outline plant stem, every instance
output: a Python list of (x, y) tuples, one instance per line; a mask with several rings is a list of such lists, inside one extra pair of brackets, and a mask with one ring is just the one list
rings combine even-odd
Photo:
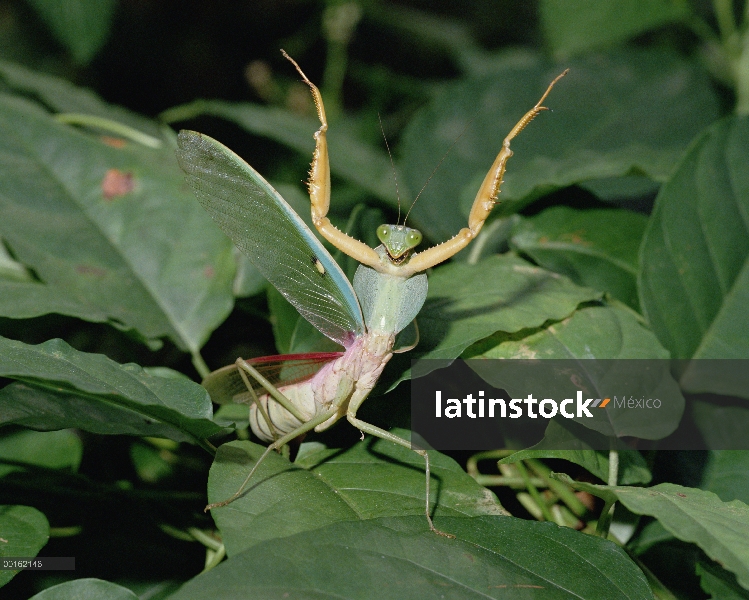
[[(735, 111), (737, 115), (749, 115), (749, 14), (744, 24), (744, 31), (741, 40), (741, 51), (738, 59), (735, 64), (736, 91), (737, 101)], [(749, 0), (746, 5), (749, 7)]]
[(72, 113), (60, 113), (55, 116), (56, 120), (66, 124), (86, 126), (105, 130), (150, 148), (157, 149), (163, 145), (162, 140), (146, 134), (133, 128), (113, 120), (91, 115)]
[(539, 508), (544, 519), (551, 522), (555, 522), (554, 517), (546, 503), (539, 492), (536, 486), (533, 484), (523, 461), (520, 461), (515, 464), (517, 468), (524, 480), (528, 491), (530, 495)]
[[(615, 501), (608, 501), (604, 506), (598, 521), (596, 529), (597, 534), (604, 538), (608, 538), (609, 528), (613, 517), (615, 505)], [(618, 485), (619, 453), (614, 447), (615, 438), (610, 438), (608, 485), (612, 487)]]
[(582, 517), (587, 513), (587, 509), (581, 501), (567, 485), (550, 477), (551, 469), (541, 462), (534, 459), (528, 459), (528, 466), (541, 478), (542, 478), (551, 491), (555, 493), (565, 505), (569, 508), (572, 513), (578, 517)]
[(192, 537), (206, 547), (216, 552), (220, 551), (223, 544), (203, 531), (195, 527), (189, 527), (187, 530)]
[(199, 351), (200, 350), (196, 350), (191, 352), (192, 361), (193, 365), (201, 378), (205, 378), (209, 373), (210, 375), (210, 370)]
[(545, 483), (543, 479), (535, 477), (531, 477), (527, 479), (520, 477), (516, 477), (501, 475), (479, 475), (473, 475), (474, 480), (480, 485), (487, 487), (500, 487), (525, 488), (528, 482), (541, 488)]
[(478, 469), (478, 462), (482, 460), (493, 460), (502, 459), (511, 455), (517, 451), (513, 450), (506, 450), (502, 449), (500, 450), (482, 451), (473, 455), (467, 460), (466, 469), (467, 473), (473, 477), (480, 476), (480, 473)]
[(713, 5), (721, 37), (724, 43), (737, 34), (736, 22), (734, 17), (733, 0), (713, 0)]
[(609, 486), (614, 486), (618, 485), (618, 479), (619, 457), (618, 451), (612, 448), (609, 452), (609, 463), (608, 482), (607, 482)]
[(205, 566), (202, 573), (209, 571), (220, 563), (226, 555), (225, 546), (221, 544), (220, 548), (215, 551), (208, 549), (206, 553), (206, 561)]
[(321, 89), (329, 118), (333, 121), (342, 111), (342, 87), (348, 63), (348, 45), (356, 27), (362, 15), (362, 8), (355, 2), (340, 3), (336, 1), (329, 1), (323, 14), (323, 31), (327, 41), (327, 59)]

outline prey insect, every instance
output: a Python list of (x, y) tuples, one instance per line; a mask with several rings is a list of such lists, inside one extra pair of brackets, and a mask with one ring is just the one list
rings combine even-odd
[(325, 430), (343, 417), (362, 432), (411, 449), (424, 458), (426, 475), (425, 513), (431, 531), (448, 536), (434, 527), (430, 512), (430, 463), (427, 451), (413, 446), (409, 441), (358, 418), (357, 413), (393, 354), (396, 335), (415, 319), (427, 296), (427, 279), (424, 271), (452, 257), (476, 237), (497, 201), (507, 161), (512, 155), (510, 143), (545, 107), (541, 105), (563, 73), (550, 84), (538, 103), (520, 119), (504, 140), (501, 149), (479, 189), (466, 226), (454, 238), (421, 252), (412, 253), (423, 237), (418, 230), (401, 225), (383, 224), (376, 229), (381, 245), (374, 249), (334, 227), (327, 216), (330, 202), (330, 172), (326, 134), (328, 127), (321, 94), (293, 59), (283, 52), (310, 88), (320, 123), (308, 185), (313, 223), (320, 234), (334, 246), (361, 263), (351, 285), (330, 254), (281, 196), (251, 167), (229, 149), (210, 137), (191, 131), (179, 132), (178, 160), (201, 204), (244, 254), (314, 327), (345, 348), (343, 352), (311, 355), (290, 355), (285, 358), (295, 361), (313, 360), (325, 364), (315, 373), (276, 387), (257, 368), (264, 359), (243, 360), (212, 373), (204, 383), (215, 401), (236, 397), (250, 402), (250, 425), (255, 436), (270, 443), (237, 492), (231, 498), (206, 506), (206, 510), (222, 507), (238, 498), (267, 454), (308, 432)]

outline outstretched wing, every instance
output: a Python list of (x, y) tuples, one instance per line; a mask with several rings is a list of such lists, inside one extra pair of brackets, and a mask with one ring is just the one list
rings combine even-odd
[(237, 155), (216, 140), (199, 133), (183, 130), (178, 137), (178, 161), (201, 204), (235, 244), (308, 321), (329, 338), (346, 347), (364, 331), (363, 317), (354, 290), (339, 266), (301, 219), (278, 193), (250, 166)]

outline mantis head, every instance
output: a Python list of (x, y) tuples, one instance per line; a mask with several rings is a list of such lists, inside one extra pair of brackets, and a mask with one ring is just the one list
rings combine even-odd
[(382, 224), (377, 229), (377, 236), (384, 246), (387, 251), (389, 257), (394, 264), (399, 264), (405, 260), (413, 249), (422, 241), (422, 234), (418, 230), (401, 225), (392, 225)]

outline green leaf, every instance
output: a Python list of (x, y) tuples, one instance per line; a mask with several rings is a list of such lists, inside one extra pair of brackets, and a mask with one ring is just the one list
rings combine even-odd
[(612, 46), (644, 32), (674, 22), (684, 21), (691, 13), (689, 4), (681, 0), (543, 0), (540, 4), (540, 16), (546, 42), (557, 55), (564, 56), (600, 47)]
[(231, 558), (214, 569), (188, 582), (170, 599), (185, 600), (210, 598), (217, 600), (245, 597), (354, 598), (528, 598), (609, 600), (614, 599), (649, 599), (653, 597), (642, 573), (623, 551), (611, 542), (548, 523), (531, 522), (507, 517), (443, 518), (436, 522), (438, 526), (457, 535), (452, 541), (428, 531), (425, 519), (414, 516), (338, 523), (283, 539), (267, 541)]
[(600, 199), (606, 202), (615, 202), (624, 199), (638, 199), (655, 195), (661, 185), (646, 177), (639, 175), (625, 175), (627, 176), (595, 179), (579, 183), (579, 187), (588, 191), (596, 196)]
[(693, 399), (692, 404), (691, 417), (703, 440), (705, 448), (720, 450), (747, 450), (747, 440), (746, 433), (749, 429), (749, 409), (739, 406), (723, 406)]
[(562, 359), (667, 359), (669, 354), (658, 342), (657, 338), (641, 322), (638, 315), (625, 308), (614, 306), (590, 306), (578, 310), (570, 317), (560, 322), (551, 324), (518, 339), (508, 336), (499, 336), (487, 340), (474, 348), (471, 357), (491, 358)]
[(664, 528), (660, 521), (653, 519), (646, 523), (637, 532), (627, 543), (626, 547), (632, 556), (640, 556), (658, 544), (665, 542), (673, 541), (674, 537), (671, 533)]
[(0, 376), (20, 380), (0, 390), (0, 425), (15, 424), (42, 430), (77, 428), (96, 433), (136, 435), (167, 438), (194, 443), (222, 431), (212, 420), (212, 405), (205, 389), (186, 378), (162, 377), (151, 375), (135, 364), (121, 365), (102, 355), (79, 352), (61, 340), (53, 340), (34, 346), (0, 337)]
[[(274, 452), (270, 453), (241, 497), (225, 508), (215, 508), (212, 512), (230, 556), (260, 542), (318, 528), (338, 521), (363, 520), (386, 516), (421, 515), (424, 520), (425, 485), (424, 460), (414, 452), (386, 441), (370, 438), (346, 450), (328, 450), (318, 444), (303, 449), (294, 464)], [(435, 451), (430, 451), (432, 475), (431, 505), (435, 516), (466, 516), (506, 514), (493, 494), (479, 485), (453, 460)], [(225, 500), (237, 491), (264, 448), (249, 442), (231, 442), (220, 447), (210, 473), (208, 485), (209, 502)], [(407, 438), (409, 432), (393, 430), (397, 434)]]
[[(49, 524), (44, 514), (34, 508), (26, 506), (0, 506), (0, 536), (2, 540), (0, 544), (0, 558), (11, 557), (34, 557), (46, 544), (49, 538)], [(0, 587), (4, 585), (20, 571), (16, 570), (1, 570), (0, 575)]]
[[(470, 350), (471, 358), (510, 359), (569, 359), (591, 361), (586, 364), (585, 387), (601, 398), (610, 397), (613, 401), (603, 410), (593, 412), (594, 418), (575, 418), (574, 421), (606, 436), (633, 436), (648, 439), (661, 439), (671, 434), (677, 427), (684, 413), (685, 400), (671, 374), (668, 353), (660, 347), (654, 335), (641, 324), (637, 315), (628, 309), (608, 306), (591, 306), (577, 310), (570, 318), (558, 323), (554, 323), (519, 339), (515, 336), (497, 335), (477, 344)], [(470, 363), (480, 376), (494, 386), (505, 389), (513, 396), (513, 389), (525, 383), (518, 380), (517, 371), (497, 369), (480, 360)], [(553, 397), (560, 392), (559, 381), (555, 376), (549, 382), (540, 380), (536, 382), (535, 394), (540, 397)], [(656, 408), (629, 407), (625, 401), (629, 398), (661, 398), (661, 405)], [(639, 363), (632, 359), (652, 359), (639, 377), (640, 369)], [(572, 385), (566, 392), (574, 397), (575, 389)]]
[[(745, 450), (719, 450), (710, 452), (708, 456), (708, 461), (702, 476), (701, 488), (715, 493), (724, 501), (739, 500), (749, 505), (749, 452)], [(743, 429), (745, 435), (747, 430)]]
[(170, 461), (168, 454), (166, 458), (160, 449), (144, 442), (136, 441), (130, 446), (130, 457), (140, 479), (149, 483), (155, 483), (174, 473), (174, 461)]
[[(720, 120), (695, 140), (668, 182), (661, 188), (642, 245), (640, 255), (641, 272), (639, 283), (641, 304), (653, 330), (675, 358), (749, 358), (749, 352), (749, 268), (749, 172), (746, 168), (746, 157), (749, 153), (749, 117), (733, 117)], [(690, 391), (701, 382), (685, 379), (686, 389)], [(747, 390), (737, 385), (734, 394), (747, 398)]]
[(696, 572), (700, 577), (700, 584), (703, 590), (710, 595), (711, 600), (745, 600), (749, 599), (749, 592), (741, 588), (736, 581), (735, 576), (714, 563), (700, 562), (696, 566)]
[[(499, 463), (512, 463), (531, 458), (561, 459), (569, 461), (582, 467), (603, 481), (607, 481), (609, 473), (609, 457), (607, 452), (594, 449), (603, 447), (608, 441), (596, 432), (582, 428), (574, 423), (561, 423), (556, 420), (550, 420), (543, 438), (539, 443), (529, 448), (514, 453), (510, 456), (500, 460)], [(646, 484), (651, 481), (652, 476), (641, 453), (630, 449), (618, 442), (619, 462), (619, 481), (620, 485)], [(559, 448), (569, 448), (574, 445), (576, 449), (559, 450)]]
[[(81, 316), (89, 305), (93, 321), (106, 315), (112, 323), (124, 329), (136, 328), (146, 339), (168, 336), (181, 348), (196, 352), (233, 307), (231, 288), (234, 271), (230, 244), (186, 189), (172, 149), (167, 143), (159, 151), (119, 139), (89, 135), (61, 123), (29, 101), (0, 96), (0, 125), (5, 133), (0, 140), (0, 168), (7, 173), (0, 181), (0, 233), (20, 262), (33, 268), (50, 290), (35, 289), (25, 306), (26, 315), (37, 313), (43, 308)], [(59, 305), (49, 298), (59, 292)]]
[(399, 148), (405, 181), (411, 190), (419, 190), (448, 148), (456, 143), (409, 216), (434, 242), (450, 238), (466, 225), (469, 208), (484, 176), (501, 148), (502, 140), (519, 118), (536, 103), (550, 81), (566, 66), (571, 73), (559, 82), (544, 104), (549, 107), (512, 142), (514, 156), (509, 160), (496, 217), (514, 213), (542, 194), (586, 180), (640, 173), (661, 182), (667, 178), (678, 158), (695, 135), (718, 117), (718, 101), (705, 72), (667, 52), (628, 49), (609, 54), (583, 57), (556, 66), (534, 57), (520, 60), (508, 53), (495, 70), (448, 86), (409, 123)]
[(24, 463), (33, 466), (43, 467), (49, 469), (61, 469), (68, 468), (76, 472), (82, 457), (83, 449), (81, 440), (74, 431), (66, 430), (42, 432), (23, 430), (16, 431), (0, 430), (0, 478), (12, 472), (24, 470), (22, 465), (3, 464), (7, 461)]
[(68, 600), (72, 599), (79, 600), (137, 600), (137, 596), (129, 589), (108, 581), (92, 578), (84, 578), (70, 581), (50, 587), (33, 596), (30, 600)]
[(509, 252), (487, 258), (474, 265), (452, 263), (436, 269), (429, 279), (429, 293), (426, 302), (417, 319), (422, 337), (417, 348), (421, 358), (456, 358), (470, 345), (498, 331), (512, 333), (525, 329), (539, 327), (547, 321), (561, 320), (572, 314), (580, 303), (601, 299), (599, 292), (574, 285), (567, 278), (534, 266)]
[[(315, 118), (305, 118), (287, 110), (246, 103), (239, 104), (216, 100), (199, 100), (190, 104), (171, 108), (160, 116), (168, 122), (194, 118), (200, 115), (211, 115), (229, 120), (251, 133), (269, 138), (309, 156), (311, 161), (315, 145), (313, 135), (321, 125)], [(361, 142), (356, 138), (352, 127), (347, 127), (345, 122), (337, 121), (327, 133), (331, 173), (357, 184), (376, 197), (395, 207), (396, 201), (392, 167), (388, 156), (382, 150)]]
[(67, 49), (77, 63), (84, 65), (90, 62), (108, 39), (117, 3), (116, 0), (27, 0), (33, 7), (55, 36)]
[(47, 285), (43, 283), (26, 281), (24, 282), (0, 280), (0, 316), (17, 319), (30, 318), (52, 313), (76, 317), (92, 322), (107, 322), (108, 317), (107, 313), (94, 305), (87, 303), (85, 298), (77, 298), (69, 295), (64, 288)]
[(33, 96), (54, 112), (81, 114), (100, 117), (127, 125), (147, 135), (159, 138), (163, 135), (162, 124), (116, 105), (107, 104), (89, 89), (76, 86), (67, 80), (31, 70), (12, 62), (0, 61), (0, 81), (11, 89), (23, 94)]
[(636, 277), (638, 273), (638, 251), (647, 220), (644, 215), (618, 209), (598, 209), (582, 211), (563, 206), (557, 206), (548, 209), (533, 217), (522, 219), (514, 228), (510, 244), (515, 250), (526, 254), (542, 267), (566, 275), (576, 284), (608, 292), (635, 310), (639, 309)]
[(569, 481), (577, 489), (584, 490), (608, 500), (619, 500), (633, 513), (653, 516), (658, 519), (667, 530), (680, 540), (697, 544), (708, 556), (736, 575), (740, 586), (749, 589), (749, 546), (745, 543), (749, 536), (749, 506), (740, 501), (722, 502), (715, 493), (668, 483), (664, 483), (648, 488), (613, 486), (601, 486)]

